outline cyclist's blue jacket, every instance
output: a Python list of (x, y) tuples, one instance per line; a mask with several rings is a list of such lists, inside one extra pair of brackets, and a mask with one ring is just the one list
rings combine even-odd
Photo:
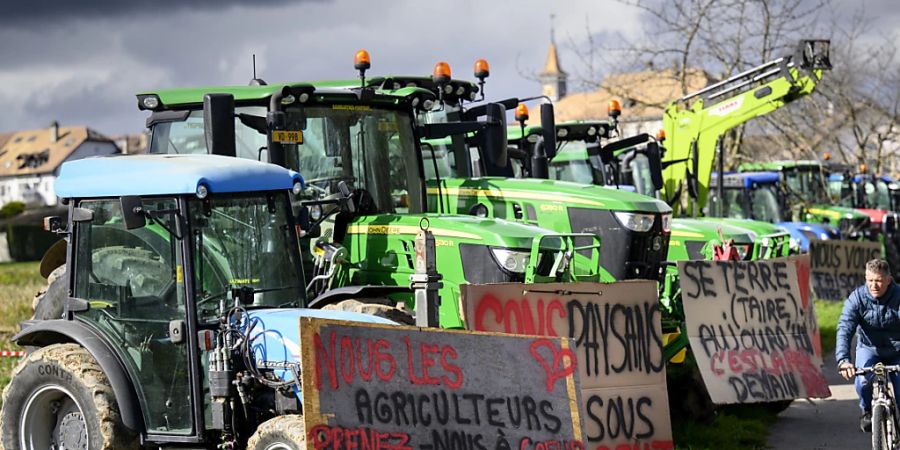
[(865, 285), (858, 288), (851, 293), (845, 302), (837, 329), (835, 357), (838, 363), (850, 360), (849, 346), (854, 332), (857, 332), (858, 347), (863, 347), (873, 350), (877, 356), (888, 358), (900, 355), (900, 288), (892, 281), (890, 286), (884, 295), (877, 299), (871, 295)]

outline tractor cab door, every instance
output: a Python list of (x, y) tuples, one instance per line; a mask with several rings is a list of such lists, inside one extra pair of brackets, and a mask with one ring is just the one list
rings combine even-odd
[[(185, 297), (181, 244), (168, 230), (175, 230), (175, 216), (160, 214), (158, 218), (164, 226), (152, 223), (137, 229), (126, 229), (119, 199), (82, 200), (77, 206), (92, 211), (92, 220), (77, 223), (74, 236), (74, 297), (89, 303), (88, 310), (74, 312), (75, 319), (88, 323), (105, 336), (127, 367), (139, 399), (148, 434), (189, 435), (194, 433), (188, 352), (188, 346), (184, 343)], [(177, 210), (176, 198), (144, 199), (144, 209), (151, 211)]]

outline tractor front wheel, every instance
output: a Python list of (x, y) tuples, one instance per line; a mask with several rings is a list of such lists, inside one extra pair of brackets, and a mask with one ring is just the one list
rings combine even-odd
[(135, 448), (137, 444), (134, 433), (130, 432), (122, 423), (115, 397), (106, 376), (92, 355), (83, 348), (74, 344), (55, 344), (37, 350), (21, 362), (13, 372), (10, 383), (4, 391), (2, 408), (0, 412), (0, 431), (2, 435), (2, 447), (7, 450), (65, 449), (70, 450), (106, 450)]
[(250, 438), (247, 444), (247, 450), (306, 450), (305, 426), (302, 415), (285, 415), (273, 418), (261, 424)]

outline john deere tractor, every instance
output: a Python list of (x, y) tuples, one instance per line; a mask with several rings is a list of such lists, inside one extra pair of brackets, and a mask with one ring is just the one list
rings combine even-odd
[[(301, 171), (306, 178), (306, 187), (296, 197), (304, 247), (310, 249), (315, 261), (307, 262), (311, 306), (318, 307), (333, 300), (315, 297), (329, 289), (360, 285), (382, 285), (384, 295), (413, 309), (413, 294), (408, 288), (410, 274), (415, 273), (413, 240), (424, 218), (436, 239), (437, 270), (442, 276), (440, 320), (444, 327), (464, 326), (458, 310), (461, 284), (468, 283), (594, 280), (599, 279), (599, 239), (594, 235), (552, 231), (519, 221), (513, 212), (484, 217), (446, 206), (435, 209), (431, 188), (427, 187), (419, 136), (472, 132), (478, 138), (505, 147), (505, 122), (502, 106), (494, 106), (487, 120), (462, 122), (449, 127), (416, 124), (415, 115), (438, 105), (436, 94), (417, 86), (387, 90), (371, 88), (364, 78), (355, 87), (344, 82), (271, 84), (149, 91), (138, 95), (139, 107), (149, 111), (150, 152), (167, 154), (206, 153), (221, 146), (207, 146), (202, 131), (206, 123), (231, 130), (231, 145), (224, 154), (234, 157), (265, 161)], [(207, 110), (221, 113), (204, 115), (204, 101), (212, 105)]]

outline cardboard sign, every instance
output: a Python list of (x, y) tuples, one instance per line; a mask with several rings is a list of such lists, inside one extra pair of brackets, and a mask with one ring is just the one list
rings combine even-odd
[(673, 448), (662, 348), (661, 320), (656, 283), (648, 281), (631, 281), (610, 284), (592, 283), (528, 285), (525, 292), (521, 284), (462, 285), (462, 309), (467, 326), (473, 330), (574, 338), (577, 367), (581, 382), (582, 411), (585, 423), (585, 444), (592, 450), (627, 448), (645, 448), (660, 449)]
[(584, 450), (578, 407), (578, 376), (574, 369), (575, 360), (569, 339), (518, 336), (355, 323), (308, 318), (300, 318), (303, 409), (309, 450), (495, 450)]
[(825, 398), (831, 395), (822, 371), (822, 359), (816, 352), (808, 324), (816, 321), (808, 300), (805, 306), (799, 290), (796, 263), (786, 260), (766, 260), (762, 261), (683, 261), (678, 264), (681, 288), (689, 340), (705, 384), (713, 401), (717, 404), (767, 402), (807, 397)]
[(865, 283), (865, 265), (869, 260), (881, 257), (881, 244), (876, 242), (835, 240), (816, 240), (810, 242), (810, 259), (811, 281), (814, 298), (823, 300), (843, 302), (852, 291)]

